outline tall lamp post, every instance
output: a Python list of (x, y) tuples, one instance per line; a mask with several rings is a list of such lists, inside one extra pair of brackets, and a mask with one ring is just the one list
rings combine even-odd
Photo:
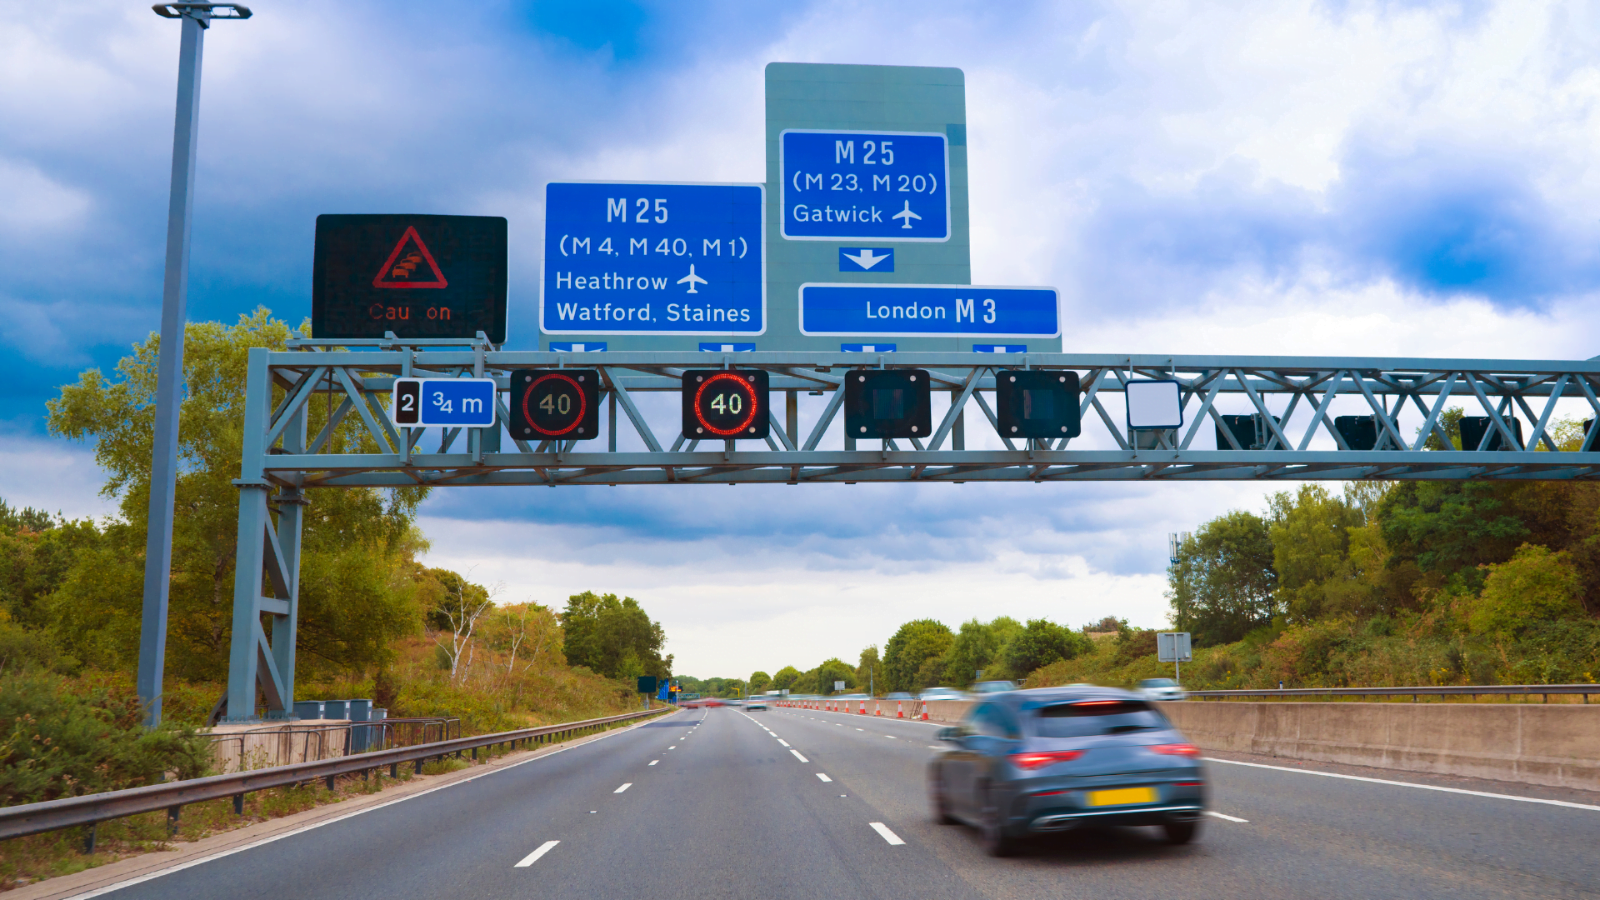
[(233, 3), (179, 2), (152, 6), (159, 16), (181, 20), (182, 27), (160, 337), (157, 367), (156, 421), (154, 430), (137, 691), (146, 712), (146, 725), (153, 728), (160, 723), (179, 431), (179, 392), (183, 376), (183, 349), (197, 133), (203, 36), (212, 19), (247, 19), (253, 14), (247, 7)]

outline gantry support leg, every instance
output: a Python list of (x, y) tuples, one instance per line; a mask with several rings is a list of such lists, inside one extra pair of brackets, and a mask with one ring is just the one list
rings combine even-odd
[[(302, 514), (305, 501), (301, 490), (294, 488), (277, 489), (263, 478), (272, 406), (271, 386), (265, 349), (250, 350), (241, 469), (235, 583), (226, 722), (255, 722), (257, 690), (264, 695), (268, 719), (292, 718)], [(305, 453), (307, 413), (304, 403), (282, 414), (291, 417), (281, 430), (284, 451), (291, 453)], [(262, 616), (271, 616), (270, 627), (263, 627)], [(273, 522), (273, 505), (277, 506), (277, 522)]]

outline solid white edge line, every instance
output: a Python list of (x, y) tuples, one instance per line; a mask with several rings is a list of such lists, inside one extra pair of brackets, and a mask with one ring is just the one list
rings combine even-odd
[(882, 822), (871, 822), (871, 826), (889, 845), (904, 845), (905, 841), (900, 838)]
[(807, 763), (810, 761), (798, 751), (791, 748), (790, 751), (797, 759), (803, 763)]
[(551, 840), (546, 842), (522, 860), (516, 863), (514, 867), (522, 868), (531, 866), (536, 861), (561, 842), (558, 840)]
[(619, 794), (624, 792), (634, 784), (630, 782), (631, 783), (625, 783), (615, 790), (613, 794)]
[(1232, 816), (1215, 811), (1208, 810), (1205, 814), (1220, 819), (1236, 823), (1243, 823), (1248, 824), (1249, 820)]
[(1600, 811), (1600, 805), (1585, 804), (1540, 798), (1534, 798), (1407, 782), (1311, 770), (1213, 758), (1203, 758), (1204, 761), (1340, 779), (1395, 786), (1400, 786), (1433, 791), (1480, 797), (1595, 811)]
[[(560, 747), (542, 755), (507, 765), (447, 784), (435, 786), (415, 793), (291, 830), (163, 869), (80, 894), (73, 895), (65, 900), (87, 900), (212, 861), (252, 849), (367, 813), (443, 790), (547, 758), (574, 747)], [(583, 746), (632, 729), (604, 732), (592, 740), (576, 746)]]
[(832, 780), (829, 776), (824, 773), (816, 773), (816, 775), (822, 782), (827, 783), (832, 782)]

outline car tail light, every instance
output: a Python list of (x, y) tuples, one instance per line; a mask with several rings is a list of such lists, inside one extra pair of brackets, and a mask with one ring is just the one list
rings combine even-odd
[(1080, 758), (1085, 752), (1081, 750), (1030, 752), (1017, 753), (1010, 755), (1009, 759), (1020, 768), (1027, 770), (1031, 770), (1061, 762), (1071, 761)]
[(1194, 758), (1199, 756), (1201, 751), (1197, 746), (1186, 743), (1179, 743), (1175, 744), (1152, 745), (1147, 748), (1157, 754), (1180, 756)]

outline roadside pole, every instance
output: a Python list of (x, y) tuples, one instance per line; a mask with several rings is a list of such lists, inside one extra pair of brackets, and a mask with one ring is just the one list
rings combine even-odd
[(156, 412), (153, 442), (137, 693), (146, 711), (145, 726), (154, 728), (160, 721), (172, 549), (173, 517), (179, 434), (179, 393), (183, 377), (183, 353), (200, 88), (203, 38), (211, 20), (221, 18), (245, 19), (253, 15), (248, 8), (232, 3), (170, 3), (152, 7), (159, 16), (181, 19), (182, 25), (159, 349), (157, 365)]

